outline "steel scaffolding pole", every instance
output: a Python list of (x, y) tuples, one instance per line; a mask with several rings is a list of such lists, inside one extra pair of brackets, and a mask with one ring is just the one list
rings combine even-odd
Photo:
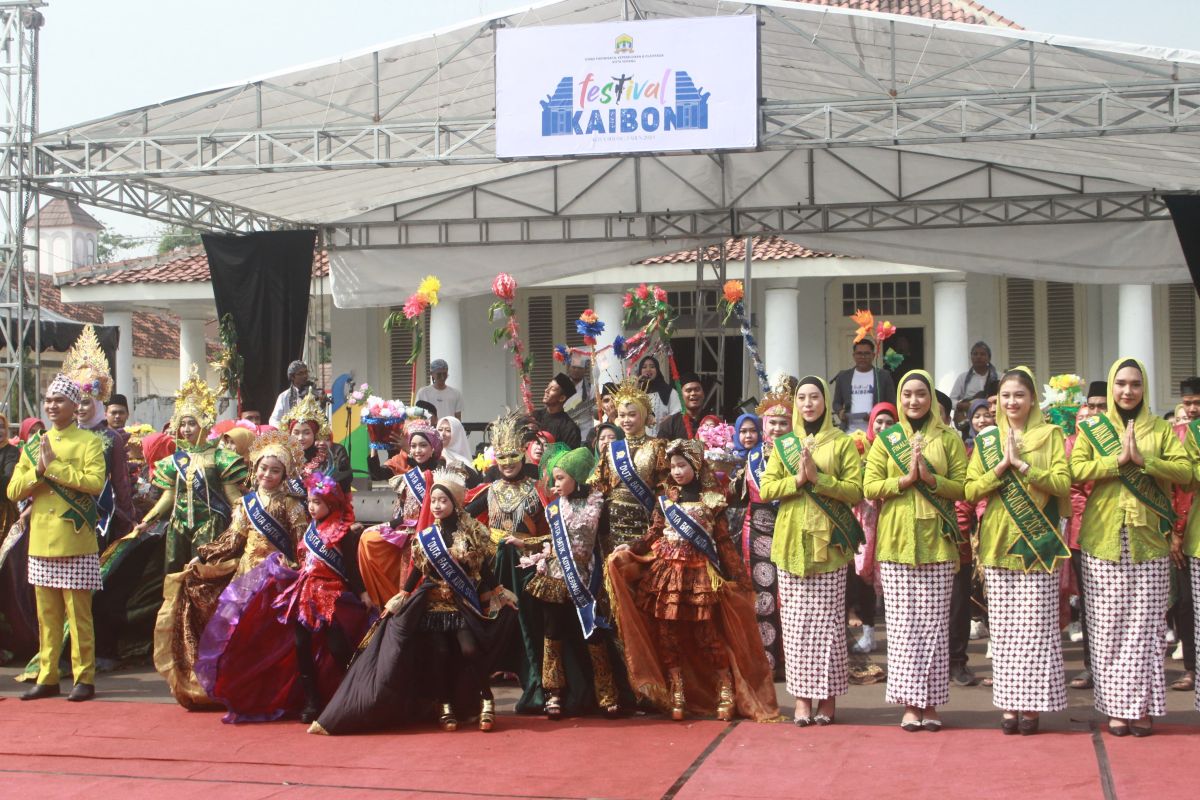
[(11, 0), (0, 3), (0, 92), (0, 212), (4, 226), (0, 236), (0, 347), (0, 371), (4, 379), (3, 407), (11, 420), (37, 415), (37, 394), (40, 388), (40, 289), (37, 245), (25, 244), (26, 222), (37, 208), (37, 187), (30, 182), (32, 145), (38, 122), (38, 85), (37, 76), (38, 36), (45, 19), (38, 9), (45, 4), (39, 0)]

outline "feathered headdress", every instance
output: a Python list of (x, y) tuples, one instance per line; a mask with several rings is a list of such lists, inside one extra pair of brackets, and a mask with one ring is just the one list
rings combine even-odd
[(779, 372), (772, 375), (771, 386), (771, 391), (766, 394), (756, 408), (755, 412), (761, 419), (770, 416), (791, 418), (794, 404), (794, 396), (798, 381), (785, 373)]
[(110, 366), (100, 344), (93, 325), (88, 324), (68, 351), (63, 363), (63, 372), (78, 385), (82, 394), (103, 403), (109, 399), (112, 389), (112, 380)]
[(525, 434), (524, 419), (523, 415), (507, 411), (491, 424), (490, 437), (491, 442), (496, 458), (524, 453)]
[(196, 364), (192, 363), (188, 378), (177, 392), (171, 424), (173, 429), (178, 427), (180, 420), (185, 417), (191, 417), (197, 420), (201, 428), (208, 429), (214, 424), (216, 412), (215, 393), (199, 375)]
[(648, 417), (652, 407), (650, 397), (637, 379), (632, 376), (626, 376), (617, 386), (612, 396), (618, 408), (625, 404), (635, 404), (640, 406)]
[(322, 440), (329, 438), (331, 431), (328, 418), (320, 404), (314, 396), (313, 391), (306, 395), (286, 413), (282, 416), (283, 428), (290, 432), (295, 424), (301, 422), (313, 422), (318, 424), (317, 438)]
[(288, 434), (279, 430), (271, 430), (256, 437), (249, 450), (249, 458), (251, 466), (255, 466), (263, 457), (270, 456), (277, 458), (283, 464), (287, 478), (294, 478), (298, 476), (300, 469), (304, 462), (303, 452), (296, 441)]

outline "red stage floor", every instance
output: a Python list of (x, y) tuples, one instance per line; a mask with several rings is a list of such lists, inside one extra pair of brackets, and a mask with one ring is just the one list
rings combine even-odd
[(75, 705), (56, 699), (24, 704), (11, 697), (0, 699), (0, 796), (115, 798), (307, 798), (311, 797), (732, 798), (954, 796), (971, 797), (1073, 798), (1191, 796), (1200, 781), (1200, 731), (1192, 725), (1164, 725), (1147, 741), (1095, 735), (1077, 718), (1034, 738), (1004, 737), (993, 728), (962, 727), (937, 733), (908, 734), (891, 724), (838, 724), (829, 728), (798, 729), (789, 724), (724, 724), (713, 721), (678, 723), (650, 718), (610, 721), (589, 719), (553, 724), (539, 718), (500, 716), (498, 730), (490, 734), (464, 730), (450, 735), (433, 730), (346, 738), (308, 736), (296, 722), (238, 726), (223, 725), (218, 715), (188, 713), (170, 704), (98, 702)]

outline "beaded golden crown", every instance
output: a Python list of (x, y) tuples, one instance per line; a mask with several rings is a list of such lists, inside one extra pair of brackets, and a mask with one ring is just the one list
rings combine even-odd
[(283, 429), (290, 431), (294, 423), (305, 422), (314, 422), (318, 424), (317, 439), (322, 440), (329, 438), (331, 431), (328, 418), (320, 404), (315, 397), (313, 391), (306, 395), (294, 406), (282, 416), (281, 420)]
[(635, 404), (640, 406), (646, 415), (650, 414), (652, 406), (650, 396), (635, 377), (628, 376), (618, 384), (612, 395), (617, 408), (625, 404)]
[(493, 450), (497, 457), (516, 454), (523, 452), (525, 432), (524, 419), (521, 415), (506, 410), (506, 413), (497, 418), (490, 426), (490, 438)]
[(293, 478), (297, 476), (304, 461), (303, 452), (295, 439), (283, 431), (279, 430), (265, 431), (255, 438), (250, 447), (248, 452), (250, 464), (254, 467), (264, 457), (270, 456), (276, 458), (283, 464), (287, 478)]
[(780, 372), (773, 375), (771, 389), (763, 398), (754, 411), (761, 419), (769, 416), (791, 418), (794, 402), (794, 395), (797, 388), (798, 381), (790, 375)]
[(177, 393), (171, 422), (172, 428), (177, 428), (181, 419), (188, 417), (195, 418), (202, 429), (210, 429), (214, 423), (216, 412), (215, 393), (199, 375), (196, 364), (191, 365), (189, 376)]
[(88, 323), (66, 354), (63, 364), (63, 372), (80, 387), (81, 393), (102, 403), (107, 402), (111, 394), (112, 384), (110, 365), (100, 345), (94, 326)]
[(440, 467), (432, 471), (432, 486), (441, 486), (451, 493), (457, 506), (461, 508), (465, 498), (466, 492), (465, 480), (462, 474), (456, 470), (448, 467)]

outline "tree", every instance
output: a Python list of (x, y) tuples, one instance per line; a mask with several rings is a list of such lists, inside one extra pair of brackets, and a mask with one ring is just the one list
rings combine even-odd
[(143, 243), (135, 237), (130, 237), (107, 228), (103, 228), (99, 233), (96, 250), (96, 262), (102, 264), (117, 260), (126, 251), (139, 247)]
[(170, 225), (160, 228), (160, 237), (157, 247), (157, 254), (162, 255), (178, 248), (201, 244), (200, 233), (193, 229), (178, 225)]

